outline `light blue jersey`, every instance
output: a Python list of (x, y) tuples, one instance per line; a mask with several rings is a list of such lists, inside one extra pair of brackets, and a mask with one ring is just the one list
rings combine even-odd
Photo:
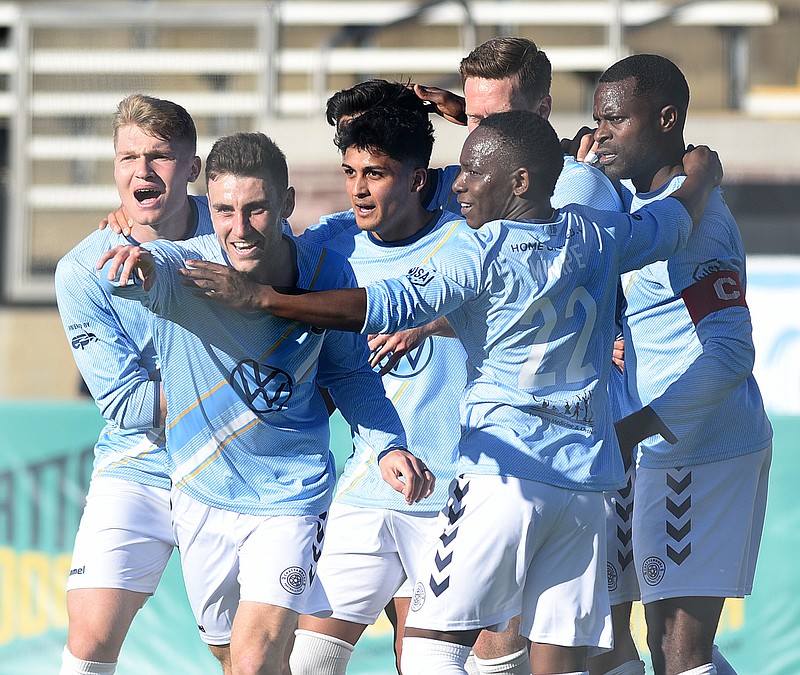
[[(57, 265), (55, 279), (58, 308), (78, 368), (106, 422), (95, 447), (94, 475), (101, 474), (166, 489), (170, 486), (167, 470), (163, 428), (159, 426), (160, 390), (159, 360), (152, 342), (150, 312), (139, 304), (112, 295), (98, 278), (95, 266), (100, 256), (115, 246), (139, 243), (107, 229), (93, 232), (62, 258)], [(208, 234), (213, 230), (205, 197), (190, 197), (194, 226), (189, 236)]]
[(367, 288), (367, 318), (362, 332), (388, 332), (425, 323), (445, 313), (468, 354), (468, 383), (462, 401), (459, 473), (513, 476), (575, 490), (603, 491), (621, 487), (624, 471), (612, 423), (606, 388), (608, 378), (619, 273), (668, 256), (685, 243), (692, 224), (689, 215), (677, 200), (666, 200), (632, 216), (573, 206), (560, 210), (551, 221), (494, 221), (473, 232), (462, 233), (437, 252), (427, 264), (411, 271), (406, 277), (375, 282)]
[[(447, 499), (447, 485), (455, 476), (458, 440), (460, 436), (459, 403), (466, 381), (466, 353), (457, 339), (430, 335), (382, 379), (388, 396), (397, 409), (407, 433), (410, 451), (425, 462), (437, 479), (437, 488), (431, 497), (411, 506), (382, 480), (377, 466), (375, 449), (359, 434), (354, 435), (354, 453), (347, 462), (337, 487), (336, 500), (356, 506), (411, 512), (437, 512), (443, 507)], [(327, 216), (323, 222), (306, 230), (302, 238), (319, 243), (348, 257), (359, 286), (366, 286), (374, 281), (406, 274), (413, 268), (425, 264), (431, 255), (459, 233), (468, 229), (463, 220), (449, 212), (439, 212), (426, 227), (408, 239), (387, 243), (358, 228), (352, 211)]]
[[(336, 473), (329, 448), (328, 412), (317, 385), (328, 389), (347, 420), (369, 439), (379, 453), (406, 445), (398, 415), (386, 398), (379, 377), (369, 368), (367, 343), (363, 336), (319, 329), (257, 312), (240, 312), (196, 296), (180, 284), (179, 270), (186, 259), (203, 259), (225, 264), (224, 256), (214, 235), (177, 243), (159, 241), (147, 244), (157, 264), (157, 281), (147, 294), (138, 287), (118, 288), (116, 292), (134, 295), (153, 310), (153, 339), (161, 361), (167, 405), (167, 439), (170, 474), (174, 486), (209, 506), (252, 515), (312, 515), (327, 510)], [(343, 258), (313, 245), (295, 241), (299, 289), (320, 290), (353, 285), (352, 272)]]
[[(629, 391), (638, 407), (649, 405), (678, 440), (672, 445), (658, 435), (645, 440), (639, 447), (641, 466), (652, 468), (688, 466), (722, 460), (762, 450), (771, 440), (771, 427), (764, 410), (760, 392), (752, 373), (754, 350), (750, 315), (745, 302), (746, 275), (744, 250), (737, 226), (719, 190), (714, 191), (703, 217), (689, 239), (687, 246), (664, 262), (656, 262), (622, 277), (627, 304), (625, 323), (625, 372)], [(668, 196), (682, 184), (685, 176), (676, 177), (654, 192), (633, 195), (631, 183), (625, 182), (631, 213)]]
[[(551, 203), (554, 208), (560, 208), (570, 204), (579, 204), (602, 210), (621, 212), (623, 208), (621, 197), (611, 182), (601, 170), (579, 161), (569, 155), (565, 155), (563, 168), (556, 183)], [(448, 209), (460, 214), (460, 207), (452, 190), (452, 186), (459, 172), (459, 166), (454, 165), (438, 169), (429, 169), (429, 179), (431, 184), (426, 200), (427, 208), (431, 210), (438, 208)]]

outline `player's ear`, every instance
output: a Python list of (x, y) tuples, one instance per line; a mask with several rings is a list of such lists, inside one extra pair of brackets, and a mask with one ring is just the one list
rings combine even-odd
[(189, 182), (193, 182), (196, 181), (200, 174), (202, 164), (199, 156), (195, 156), (192, 161), (189, 174)]
[(520, 197), (528, 191), (531, 185), (531, 177), (528, 169), (524, 167), (520, 167), (511, 173), (512, 188), (513, 194), (518, 197)]
[(548, 119), (551, 113), (552, 109), (552, 97), (547, 93), (539, 102), (537, 108), (534, 112), (535, 112), (541, 117), (546, 120)]
[(282, 218), (287, 219), (290, 217), (294, 210), (295, 206), (295, 190), (293, 186), (289, 186), (286, 191), (284, 198), (283, 208), (281, 214)]
[(427, 170), (422, 167), (416, 167), (413, 172), (411, 182), (411, 192), (419, 192), (423, 189), (427, 182)]
[(679, 113), (677, 107), (674, 105), (667, 105), (662, 108), (659, 114), (659, 121), (662, 132), (669, 132), (674, 130), (679, 120)]

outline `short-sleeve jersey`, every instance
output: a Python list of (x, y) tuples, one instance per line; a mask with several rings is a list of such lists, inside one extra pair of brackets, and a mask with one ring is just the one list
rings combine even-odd
[[(167, 406), (167, 441), (170, 475), (174, 486), (201, 502), (217, 508), (255, 515), (306, 515), (322, 513), (329, 504), (336, 471), (329, 448), (328, 413), (317, 384), (327, 388), (347, 419), (361, 430), (380, 451), (406, 444), (399, 418), (384, 394), (380, 379), (369, 367), (367, 342), (363, 336), (319, 329), (259, 312), (240, 312), (197, 296), (180, 284), (179, 270), (187, 259), (203, 259), (223, 264), (227, 263), (214, 236), (178, 243), (157, 241), (147, 244), (157, 264), (157, 279), (150, 292), (124, 287), (116, 292), (134, 294), (153, 311), (153, 340), (161, 362)], [(307, 243), (296, 242), (297, 288), (320, 290), (353, 285), (352, 272), (343, 257)], [(354, 390), (364, 394), (360, 400), (354, 396)]]
[[(563, 168), (556, 183), (551, 203), (556, 209), (571, 204), (579, 204), (599, 209), (619, 212), (623, 210), (623, 204), (619, 193), (602, 171), (583, 162), (579, 162), (569, 155), (565, 155)], [(432, 209), (437, 207), (460, 213), (460, 207), (452, 190), (452, 186), (459, 172), (457, 164), (443, 168), (429, 170), (429, 179), (431, 186), (426, 200), (427, 208)]]
[[(61, 259), (56, 268), (55, 283), (59, 312), (78, 368), (106, 422), (95, 447), (94, 475), (102, 474), (165, 489), (169, 488), (163, 428), (159, 425), (160, 393), (160, 376), (159, 360), (153, 345), (149, 311), (140, 304), (112, 295), (104, 284), (99, 281), (95, 267), (100, 256), (115, 246), (139, 243), (107, 228), (89, 235)], [(194, 224), (188, 236), (206, 235), (213, 232), (206, 198), (189, 196)]]
[[(628, 389), (638, 406), (651, 406), (678, 440), (672, 445), (658, 435), (645, 440), (639, 447), (641, 466), (656, 468), (696, 465), (730, 458), (764, 449), (771, 439), (771, 427), (764, 410), (760, 391), (752, 373), (754, 357), (751, 320), (745, 300), (746, 276), (744, 247), (735, 221), (718, 188), (712, 195), (702, 219), (695, 228), (685, 248), (666, 260), (623, 275), (622, 281), (627, 304), (625, 320), (625, 370)], [(677, 176), (653, 193), (633, 194), (633, 186), (626, 180), (626, 200), (632, 213), (668, 196), (681, 185), (686, 176)]]
[[(425, 462), (436, 477), (437, 487), (433, 495), (417, 504), (408, 505), (403, 498), (382, 480), (375, 459), (375, 449), (359, 434), (354, 434), (354, 452), (347, 462), (337, 487), (336, 499), (345, 503), (370, 508), (385, 508), (409, 512), (435, 512), (443, 507), (447, 498), (447, 485), (455, 475), (459, 434), (459, 402), (466, 383), (466, 353), (458, 339), (430, 335), (383, 377), (383, 384), (405, 427), (410, 451)], [(359, 230), (352, 210), (328, 216), (323, 223), (307, 229), (303, 237), (319, 243), (348, 257), (359, 286), (366, 286), (374, 281), (406, 274), (413, 268), (425, 264), (432, 254), (467, 227), (463, 220), (449, 212), (438, 212), (424, 228), (411, 237), (400, 241), (384, 242), (368, 232)]]
[(561, 209), (551, 221), (494, 221), (473, 232), (463, 233), (433, 255), (432, 260), (401, 278), (375, 282), (367, 288), (367, 315), (364, 332), (392, 332), (445, 314), (468, 354), (468, 382), (462, 402), (459, 473), (507, 475), (577, 490), (603, 491), (620, 487), (624, 471), (612, 424), (606, 389), (619, 273), (671, 255), (686, 240), (692, 221), (678, 200), (666, 200), (637, 215), (602, 212), (574, 205)]

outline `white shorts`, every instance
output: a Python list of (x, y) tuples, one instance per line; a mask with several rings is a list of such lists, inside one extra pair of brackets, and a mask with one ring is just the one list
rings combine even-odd
[(330, 607), (321, 584), (316, 581), (316, 568), (325, 535), (325, 513), (318, 516), (253, 516), (211, 507), (196, 500), (179, 490), (172, 489), (172, 499), (174, 532), (180, 549), (184, 580), (189, 601), (204, 642), (213, 646), (230, 643), (233, 619), (240, 600), (268, 604), (286, 608), (301, 614), (330, 616)]
[(428, 514), (412, 514), (383, 509), (363, 508), (335, 502), (330, 509), (324, 550), (319, 562), (318, 573), (331, 605), (334, 618), (366, 625), (372, 625), (393, 596), (411, 597), (411, 584), (405, 584), (407, 578), (413, 577), (421, 560), (440, 530), (436, 513)]
[(766, 508), (768, 476), (772, 453), (771, 446), (761, 451), (732, 459), (688, 467), (662, 470), (638, 467), (634, 521), (634, 554), (643, 603), (674, 597), (743, 597), (751, 593)]
[(611, 606), (639, 600), (640, 596), (633, 550), (633, 519), (634, 497), (636, 486), (636, 466), (633, 462), (626, 471), (626, 485), (624, 489), (604, 493), (606, 518), (607, 564), (607, 581)]
[(151, 594), (155, 592), (173, 550), (176, 545), (171, 526), (170, 495), (168, 490), (140, 484), (130, 481), (101, 475), (92, 479), (86, 499), (86, 503), (76, 537), (66, 590), (90, 588), (112, 588)]
[(415, 588), (406, 626), (450, 632), (480, 629), (502, 630), (513, 616), (522, 614), (520, 634), (532, 641), (567, 646), (611, 647), (611, 623), (605, 573), (605, 531), (602, 493), (576, 492), (513, 477), (481, 475), (460, 476), (451, 489), (451, 499), (440, 517), (441, 534), (427, 556)]

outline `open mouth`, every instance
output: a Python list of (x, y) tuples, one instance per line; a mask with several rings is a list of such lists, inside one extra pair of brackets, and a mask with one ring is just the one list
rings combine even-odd
[(599, 164), (604, 165), (611, 163), (616, 158), (616, 154), (608, 152), (597, 152), (597, 160)]
[(231, 242), (231, 247), (237, 252), (242, 254), (246, 254), (258, 248), (256, 242), (246, 241), (237, 241), (235, 242)]
[(161, 196), (161, 192), (155, 189), (143, 188), (145, 189), (138, 189), (134, 191), (134, 196), (137, 201), (142, 204), (150, 203), (156, 200)]
[(353, 207), (355, 213), (362, 216), (366, 216), (372, 213), (375, 209), (375, 205), (361, 204), (354, 204)]

